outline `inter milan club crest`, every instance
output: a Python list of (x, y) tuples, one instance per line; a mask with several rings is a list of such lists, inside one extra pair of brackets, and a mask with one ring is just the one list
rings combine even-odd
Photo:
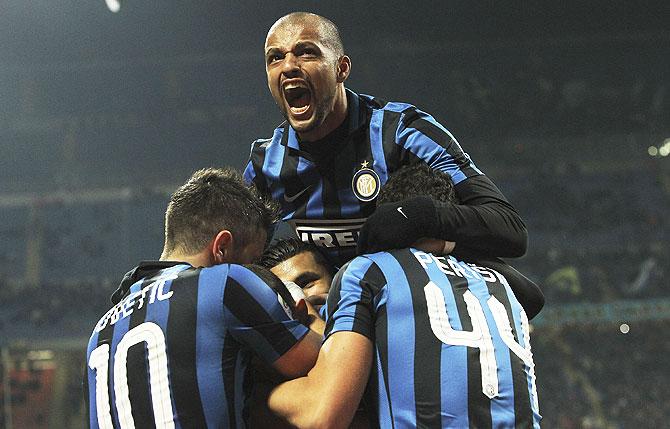
[(371, 201), (377, 196), (380, 190), (380, 178), (374, 170), (368, 167), (368, 161), (364, 161), (361, 165), (361, 167), (354, 175), (352, 181), (352, 190), (357, 198), (362, 201)]

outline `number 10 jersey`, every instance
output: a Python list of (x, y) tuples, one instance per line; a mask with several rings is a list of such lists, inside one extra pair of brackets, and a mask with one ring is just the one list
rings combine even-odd
[(290, 350), (309, 330), (291, 317), (279, 302), (276, 293), (252, 271), (242, 266), (225, 264), (204, 268), (195, 268), (184, 263), (146, 262), (134, 270), (124, 297), (99, 320), (89, 341), (87, 353), (86, 397), (89, 405), (89, 424), (91, 428), (237, 428), (245, 427), (251, 381), (247, 374), (248, 362), (254, 352), (269, 364)]

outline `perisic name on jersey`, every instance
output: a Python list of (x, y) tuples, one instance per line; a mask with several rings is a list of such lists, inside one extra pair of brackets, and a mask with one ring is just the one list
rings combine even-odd
[(506, 279), (499, 273), (493, 269), (484, 267), (471, 263), (458, 262), (456, 259), (450, 256), (438, 256), (420, 251), (413, 252), (413, 254), (424, 269), (429, 265), (434, 263), (444, 274), (460, 277), (476, 279), (481, 279), (487, 282), (492, 283), (498, 281), (507, 284)]
[(148, 306), (157, 301), (161, 301), (169, 299), (173, 296), (174, 291), (164, 292), (166, 282), (177, 278), (177, 274), (172, 273), (159, 278), (142, 289), (137, 291), (131, 291), (128, 296), (113, 307), (100, 319), (95, 328), (95, 332), (99, 332), (105, 328), (108, 323), (112, 325), (116, 324), (119, 320), (129, 316), (133, 313), (136, 303), (138, 311), (144, 306), (148, 296)]

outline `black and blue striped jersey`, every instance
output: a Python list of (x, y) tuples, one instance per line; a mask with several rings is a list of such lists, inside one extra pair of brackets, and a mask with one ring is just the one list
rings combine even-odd
[(134, 272), (141, 273), (126, 291), (125, 296), (99, 320), (89, 340), (87, 352), (87, 373), (85, 381), (90, 428), (162, 427), (166, 428), (245, 427), (247, 411), (245, 407), (251, 386), (246, 367), (253, 353), (271, 364), (294, 346), (308, 332), (307, 328), (291, 318), (279, 302), (276, 293), (253, 272), (243, 266), (226, 264), (205, 268), (195, 268), (187, 264), (156, 262), (153, 270), (141, 265)]
[(499, 238), (504, 235), (518, 237), (525, 243), (525, 227), (515, 210), (496, 187), (475, 165), (450, 132), (428, 114), (409, 104), (383, 101), (366, 95), (358, 95), (347, 89), (348, 115), (343, 124), (329, 136), (317, 142), (301, 142), (287, 122), (275, 129), (272, 138), (254, 141), (244, 174), (245, 179), (270, 195), (281, 204), (283, 218), (300, 239), (324, 247), (331, 262), (338, 266), (354, 257), (359, 230), (367, 218), (374, 210), (377, 193), (393, 172), (406, 165), (424, 163), (451, 175), (461, 206), (455, 206), (449, 221), (450, 231), (456, 231), (453, 241), (476, 250), (480, 256), (511, 256), (509, 242)]
[(364, 399), (375, 425), (384, 428), (538, 428), (540, 419), (535, 384), (534, 364), (531, 351), (528, 319), (504, 277), (494, 270), (460, 261), (450, 256), (440, 257), (414, 249), (404, 249), (357, 257), (342, 268), (335, 277), (327, 302), (326, 337), (340, 331), (358, 332), (373, 341), (375, 349), (372, 373)]

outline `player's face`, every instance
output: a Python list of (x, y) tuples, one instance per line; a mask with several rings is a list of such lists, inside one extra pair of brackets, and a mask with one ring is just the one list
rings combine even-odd
[(312, 296), (323, 295), (324, 299), (330, 288), (332, 277), (328, 269), (317, 261), (311, 252), (302, 252), (282, 262), (270, 270), (282, 280), (291, 281), (295, 283), (302, 288), (306, 296)]
[(338, 82), (338, 67), (339, 59), (334, 51), (322, 42), (319, 25), (310, 25), (310, 22), (302, 23), (294, 22), (281, 24), (276, 28), (272, 28), (268, 34), (265, 45), (266, 72), (270, 91), (275, 101), (293, 129), (302, 137), (309, 137), (309, 133), (322, 125), (334, 108)]

